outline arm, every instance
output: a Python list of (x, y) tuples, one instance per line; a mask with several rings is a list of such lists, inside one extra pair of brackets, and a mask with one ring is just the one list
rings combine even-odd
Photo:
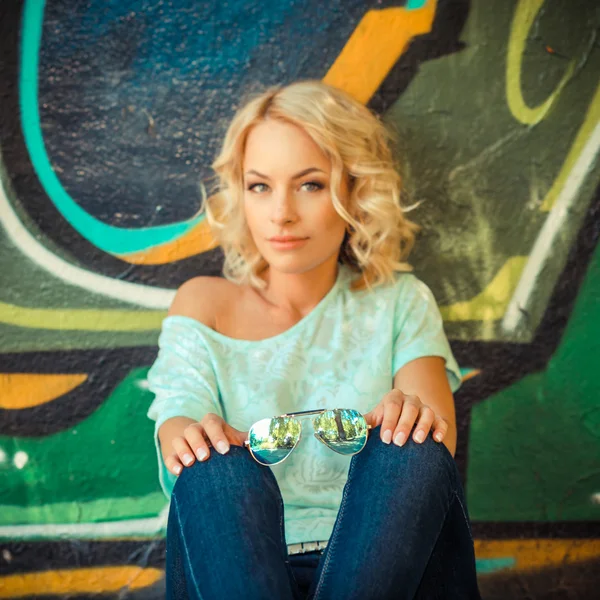
[(424, 356), (411, 361), (398, 370), (393, 379), (393, 388), (399, 389), (405, 394), (418, 396), (422, 403), (430, 407), (435, 413), (446, 421), (448, 425), (448, 429), (442, 441), (454, 457), (456, 449), (457, 439), (457, 431), (454, 399), (445, 369), (445, 361), (442, 357), (434, 356)]
[(452, 352), (444, 331), (442, 318), (434, 297), (428, 286), (411, 274), (407, 273), (398, 279), (393, 324), (392, 372), (393, 387), (369, 415), (372, 425), (382, 425), (381, 434), (383, 442), (390, 443), (392, 439), (400, 446), (406, 442), (416, 421), (413, 437), (415, 442), (420, 443), (416, 436), (421, 430), (427, 435), (432, 427), (435, 441), (444, 443), (453, 456), (456, 448), (456, 424), (453, 393), (461, 386), (461, 372)]
[[(212, 363), (209, 348), (200, 328), (194, 326), (188, 319), (194, 319), (208, 326), (212, 326), (211, 316), (219, 299), (213, 292), (212, 277), (200, 277), (188, 281), (179, 288), (171, 305), (167, 319), (163, 322), (158, 342), (159, 352), (147, 375), (148, 388), (155, 396), (147, 412), (147, 417), (155, 421), (154, 438), (158, 462), (160, 484), (168, 498), (183, 456), (189, 448), (185, 431), (199, 438), (190, 440), (192, 449), (197, 451), (203, 443), (202, 432), (194, 433), (195, 425), (210, 413), (220, 417), (223, 413), (219, 395), (218, 384)], [(188, 317), (178, 321), (176, 317)]]
[[(211, 285), (214, 278), (201, 276), (187, 281), (178, 289), (169, 309), (168, 316), (178, 315), (193, 318), (210, 327), (214, 327), (214, 309), (209, 300), (211, 296)], [(161, 445), (161, 452), (164, 459), (174, 451), (171, 443), (174, 438), (183, 436), (183, 430), (191, 423), (196, 422), (194, 419), (182, 416), (176, 416), (165, 421), (158, 430), (158, 435)]]

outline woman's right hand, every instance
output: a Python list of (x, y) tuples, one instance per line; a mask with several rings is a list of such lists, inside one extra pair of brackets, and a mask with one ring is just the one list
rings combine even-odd
[(191, 466), (195, 461), (194, 455), (201, 461), (208, 460), (210, 453), (210, 445), (220, 453), (224, 454), (228, 452), (231, 444), (242, 446), (247, 438), (248, 432), (242, 432), (228, 425), (223, 418), (213, 413), (208, 413), (198, 422), (193, 422), (186, 426), (181, 435), (174, 436), (171, 442), (172, 452), (163, 458), (167, 468), (177, 476), (181, 473), (183, 466)]

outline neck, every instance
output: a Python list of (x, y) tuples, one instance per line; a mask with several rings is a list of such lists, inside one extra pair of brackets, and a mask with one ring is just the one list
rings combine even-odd
[(294, 318), (301, 318), (308, 314), (329, 292), (335, 284), (341, 266), (337, 262), (337, 257), (318, 266), (302, 273), (285, 273), (270, 266), (260, 275), (267, 283), (266, 288), (260, 292), (264, 300), (268, 302), (273, 310), (287, 314)]

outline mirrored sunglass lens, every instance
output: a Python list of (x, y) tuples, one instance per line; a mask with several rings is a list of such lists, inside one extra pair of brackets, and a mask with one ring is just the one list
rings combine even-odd
[(354, 454), (361, 451), (366, 443), (368, 431), (366, 420), (358, 411), (351, 409), (333, 409), (316, 416), (313, 422), (316, 435), (328, 446), (332, 449), (342, 454)]
[(301, 427), (299, 421), (292, 417), (278, 417), (276, 418), (264, 419), (254, 424), (249, 431), (249, 446), (255, 458), (264, 465), (272, 465), (282, 461), (289, 455), (299, 441)]

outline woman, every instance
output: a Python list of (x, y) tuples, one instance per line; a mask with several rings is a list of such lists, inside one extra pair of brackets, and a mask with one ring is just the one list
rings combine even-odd
[[(221, 152), (212, 165), (218, 177), (218, 191), (204, 201), (208, 222), (225, 255), (223, 277), (196, 277), (180, 286), (161, 331), (158, 357), (148, 374), (149, 387), (157, 395), (147, 414), (154, 422), (161, 487), (171, 501), (167, 531), (167, 598), (315, 598), (479, 598), (471, 533), (460, 480), (453, 457), (457, 443), (453, 392), (460, 386), (460, 372), (444, 334), (441, 317), (431, 290), (411, 273), (406, 259), (418, 227), (407, 219), (400, 204), (401, 182), (393, 161), (390, 135), (375, 114), (343, 92), (319, 81), (309, 80), (269, 89), (242, 106), (230, 124)], [(322, 414), (326, 409), (350, 409), (370, 427), (360, 450), (344, 455), (313, 432), (310, 419), (299, 417), (305, 435), (281, 463), (261, 463), (247, 440), (257, 421), (300, 411)], [(295, 242), (278, 241), (277, 236), (294, 236)]]

